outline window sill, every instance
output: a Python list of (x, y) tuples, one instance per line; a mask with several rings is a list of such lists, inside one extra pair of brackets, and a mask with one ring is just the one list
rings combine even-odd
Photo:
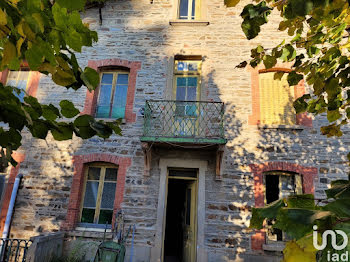
[(258, 126), (258, 129), (277, 129), (294, 130), (304, 130), (305, 128), (305, 126), (299, 125), (264, 125), (260, 124), (256, 126)]
[(203, 20), (182, 20), (179, 19), (175, 20), (170, 20), (169, 23), (170, 25), (175, 26), (206, 26), (210, 24), (209, 21)]
[(263, 250), (265, 251), (269, 251), (282, 252), (284, 250), (285, 246), (285, 242), (281, 241), (275, 241), (277, 242), (272, 242), (265, 244), (263, 244)]

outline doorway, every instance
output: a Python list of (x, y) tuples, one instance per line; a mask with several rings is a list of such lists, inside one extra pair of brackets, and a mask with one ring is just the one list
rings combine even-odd
[(197, 170), (169, 170), (168, 181), (168, 192), (167, 197), (164, 242), (164, 262), (191, 262), (196, 261), (196, 246), (197, 224)]

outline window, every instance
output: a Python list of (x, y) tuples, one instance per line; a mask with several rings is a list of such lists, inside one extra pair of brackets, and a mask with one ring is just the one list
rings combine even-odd
[(175, 136), (194, 136), (196, 132), (197, 127), (198, 106), (196, 102), (200, 100), (200, 79), (201, 61), (175, 60), (175, 65), (174, 88), (173, 90), (176, 103), (175, 111), (174, 116), (175, 116), (174, 123), (174, 132), (173, 132)]
[[(290, 195), (298, 194), (302, 194), (302, 179), (300, 175), (295, 173), (284, 172), (276, 171), (264, 172), (265, 186), (265, 203), (269, 204), (279, 199), (286, 197)], [(288, 236), (284, 234), (281, 230), (275, 229), (270, 228), (274, 222), (273, 220), (268, 221), (267, 241), (283, 241), (288, 239)]]
[(286, 73), (281, 80), (274, 79), (275, 72), (269, 72), (265, 73), (259, 73), (259, 83), (260, 105), (260, 124), (267, 125), (296, 125), (296, 114), (293, 105), (295, 98), (294, 91), (294, 87), (291, 87), (288, 85)]
[(200, 0), (177, 0), (179, 1), (178, 6), (178, 19), (187, 20), (192, 20), (199, 19), (200, 17)]
[(14, 91), (15, 95), (19, 98), (22, 103), (24, 100), (25, 93), (29, 92), (28, 91), (28, 86), (29, 79), (31, 72), (29, 69), (22, 69), (19, 71), (9, 71), (7, 78), (6, 86), (7, 85), (16, 87), (24, 91), (19, 94)]
[(96, 164), (92, 164), (94, 165), (89, 165), (86, 171), (85, 184), (83, 200), (81, 211), (81, 216), (80, 223), (103, 224), (111, 224), (113, 215), (114, 203), (116, 191), (117, 179), (118, 168), (112, 165)]
[(126, 107), (128, 86), (129, 78), (129, 73), (124, 71), (118, 72), (104, 72), (102, 73), (98, 99), (96, 110), (96, 118), (113, 118), (117, 119), (121, 118), (125, 118), (125, 111)]

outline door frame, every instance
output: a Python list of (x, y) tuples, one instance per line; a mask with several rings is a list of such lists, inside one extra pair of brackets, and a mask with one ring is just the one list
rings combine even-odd
[(205, 175), (207, 168), (207, 161), (199, 160), (190, 160), (162, 158), (159, 160), (160, 176), (159, 191), (157, 212), (156, 229), (155, 240), (154, 245), (151, 250), (151, 262), (163, 262), (163, 250), (164, 248), (163, 243), (165, 231), (166, 208), (167, 190), (167, 184), (168, 170), (172, 168), (183, 168), (198, 169), (197, 186), (197, 225), (196, 262), (203, 262), (207, 261), (207, 252), (205, 248), (204, 239), (205, 217)]

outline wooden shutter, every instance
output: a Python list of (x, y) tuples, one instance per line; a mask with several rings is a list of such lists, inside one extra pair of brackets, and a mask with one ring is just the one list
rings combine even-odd
[(274, 80), (274, 76), (275, 72), (271, 72), (267, 73), (263, 73), (259, 75), (259, 83), (260, 105), (260, 110), (261, 124), (272, 125), (294, 125), (296, 122), (296, 118), (295, 111), (293, 106), (294, 96), (294, 88), (289, 86), (287, 81), (287, 77), (288, 76), (284, 75), (281, 80)]
[(195, 7), (195, 20), (199, 20), (201, 17), (201, 0), (196, 0)]

